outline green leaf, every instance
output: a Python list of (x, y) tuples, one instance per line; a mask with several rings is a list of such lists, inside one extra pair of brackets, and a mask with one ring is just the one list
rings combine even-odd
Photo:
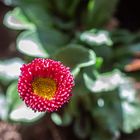
[(111, 33), (111, 38), (114, 43), (114, 44), (127, 45), (131, 44), (135, 38), (135, 35), (134, 35), (130, 32), (127, 30), (116, 30), (112, 32)]
[(91, 125), (89, 121), (89, 118), (87, 117), (79, 117), (81, 118), (77, 118), (75, 121), (74, 126), (74, 131), (77, 136), (82, 139), (88, 138), (86, 137), (89, 135), (91, 127)]
[(122, 128), (123, 122), (123, 116), (122, 112), (121, 101), (118, 90), (115, 89), (115, 90), (108, 92), (110, 91), (105, 92), (101, 92), (99, 97), (97, 99), (97, 106), (93, 107), (91, 113), (92, 113), (92, 117), (96, 120), (96, 123), (100, 129), (106, 130), (111, 133), (114, 134)]
[(80, 118), (80, 111), (78, 105), (78, 96), (76, 94), (72, 96), (71, 100), (68, 105), (67, 108), (68, 111), (71, 116), (75, 117), (79, 116)]
[(92, 108), (93, 110), (94, 103), (95, 101), (93, 100), (95, 100), (93, 96), (92, 95), (94, 94), (88, 93), (85, 95), (83, 93), (83, 97), (82, 95), (80, 99), (82, 100), (80, 100), (82, 105), (83, 105), (83, 108), (81, 109), (91, 112)]
[(77, 86), (74, 86), (73, 91), (74, 94), (77, 95), (87, 95), (85, 94), (89, 93), (89, 91), (84, 82), (84, 78), (82, 72), (81, 72), (76, 76), (75, 81), (75, 85)]
[(12, 0), (4, 0), (4, 2), (3, 0), (4, 4), (10, 6), (8, 5), (12, 5), (16, 2)]
[(18, 58), (11, 58), (13, 59), (8, 59), (4, 61), (0, 61), (0, 80), (7, 81), (8, 81), (12, 80), (17, 79), (20, 74), (20, 68), (24, 62), (20, 59)]
[(94, 87), (93, 89), (95, 82), (96, 81), (93, 81), (85, 72), (83, 75), (86, 87), (91, 91), (93, 92), (93, 91)]
[(43, 46), (42, 46), (37, 34), (37, 32), (33, 31), (25, 31), (23, 32), (18, 36), (17, 41), (17, 48), (20, 52), (30, 56), (39, 57), (44, 57), (44, 58), (48, 57), (48, 55), (43, 48)]
[(56, 18), (55, 21), (55, 27), (56, 25), (59, 29), (64, 30), (68, 30), (68, 31), (73, 29), (75, 26), (75, 21), (67, 21), (63, 22), (65, 21), (58, 19), (60, 18)]
[(108, 32), (104, 30), (101, 30), (94, 29), (87, 31), (83, 32), (80, 36), (80, 40), (86, 43), (91, 46), (98, 45), (98, 46), (103, 45), (111, 46), (113, 43), (110, 37)]
[(107, 62), (112, 60), (113, 55), (113, 51), (111, 47), (109, 47), (113, 45), (113, 43), (109, 34), (110, 33), (104, 30), (91, 29), (93, 30), (86, 31), (80, 34), (80, 39), (83, 43), (87, 45), (93, 50), (94, 50), (94, 51), (98, 57), (102, 57), (104, 60), (104, 62)]
[(9, 116), (10, 120), (15, 121), (13, 122), (27, 123), (31, 123), (35, 122), (45, 115), (45, 112), (35, 112), (29, 108), (23, 103), (21, 105), (11, 111)]
[(55, 53), (62, 48), (62, 46), (66, 45), (67, 44), (69, 39), (67, 35), (62, 33), (63, 32), (57, 31), (59, 30), (51, 29), (43, 30), (39, 28), (38, 27), (37, 34), (38, 32), (38, 36), (45, 49), (46, 49), (49, 54), (53, 54)]
[[(55, 59), (61, 61), (67, 66), (68, 66), (73, 69), (77, 67), (82, 68), (80, 67), (85, 67), (95, 64), (96, 60), (96, 56), (94, 52), (91, 50), (89, 50), (79, 45), (73, 45), (75, 44), (68, 46), (62, 49), (52, 57)], [(78, 58), (79, 56), (80, 58), (80, 59)]]
[(69, 125), (72, 121), (72, 117), (70, 113), (69, 112), (65, 110), (63, 113), (64, 114), (59, 115), (58, 113), (53, 113), (51, 114), (51, 118), (54, 123), (59, 126), (65, 126)]
[(17, 89), (17, 82), (13, 82), (8, 88), (6, 94), (6, 98), (9, 110), (10, 111), (17, 107), (17, 106), (21, 105), (22, 101), (19, 97), (19, 95)]
[[(84, 81), (84, 76), (86, 74), (88, 77), (90, 77), (92, 80), (95, 81), (99, 74), (98, 71), (96, 70), (96, 64), (95, 65), (91, 65), (91, 66), (85, 67), (82, 69), (82, 73), (83, 73), (83, 81)], [(97, 59), (96, 59), (97, 60)], [(97, 61), (96, 62), (97, 62)]]
[(68, 3), (67, 6), (68, 6), (66, 10), (67, 10), (68, 14), (72, 17), (74, 17), (76, 13), (78, 5), (79, 5), (81, 1), (79, 0), (72, 0), (68, 2), (66, 3)]
[(125, 81), (125, 79), (123, 75), (120, 71), (116, 70), (114, 70), (114, 71), (106, 73), (99, 75), (98, 76), (96, 81), (93, 81), (85, 72), (83, 76), (84, 77), (84, 81), (87, 88), (92, 92), (99, 93), (101, 92), (114, 90), (116, 88)]
[(35, 29), (34, 23), (33, 25), (30, 21), (29, 23), (29, 21), (23, 13), (21, 9), (17, 7), (18, 8), (16, 8), (12, 11), (7, 12), (7, 14), (5, 15), (3, 23), (8, 27), (12, 29), (20, 30), (27, 29)]
[(122, 99), (122, 103), (123, 117), (123, 125), (122, 130), (126, 133), (131, 133), (135, 130), (139, 129), (140, 127), (140, 103), (138, 98), (137, 97), (137, 93), (134, 87), (134, 83), (130, 79), (126, 79), (125, 83), (121, 86), (119, 90), (120, 90), (120, 95)]
[(97, 57), (96, 60), (96, 64), (95, 65), (96, 69), (100, 69), (103, 63), (103, 58), (99, 57)]
[(56, 113), (52, 113), (51, 116), (52, 121), (57, 125), (62, 125), (62, 119), (60, 115)]
[(98, 57), (102, 57), (104, 61), (103, 65), (104, 64), (106, 64), (106, 65), (112, 61), (112, 58), (114, 54), (113, 53), (113, 49), (111, 47), (104, 45), (100, 46), (92, 46), (92, 48)]
[(115, 132), (117, 133), (113, 135), (111, 134), (106, 130), (101, 130), (101, 128), (99, 128), (95, 130), (94, 129), (91, 135), (90, 136), (90, 140), (117, 140), (118, 139), (120, 135), (119, 132)]
[(72, 116), (66, 109), (63, 113), (62, 118), (62, 124), (63, 126), (67, 126), (71, 124), (72, 120)]
[[(95, 27), (97, 28), (101, 27), (100, 28), (104, 26), (109, 20), (112, 16), (118, 1), (119, 0), (112, 0), (111, 2), (108, 0), (94, 0), (94, 2), (91, 1), (93, 0), (89, 0), (90, 7), (88, 4), (87, 11), (87, 13), (86, 11), (83, 17), (83, 21), (87, 26), (87, 28), (91, 28)], [(86, 17), (86, 21), (85, 19)]]
[(140, 113), (140, 105), (138, 102), (136, 105), (132, 103), (129, 103), (126, 102), (122, 103), (124, 120), (123, 125), (123, 131), (126, 133), (131, 133), (135, 130), (139, 129), (140, 127), (140, 117), (139, 119)]
[(125, 60), (126, 58), (126, 60), (132, 57), (133, 56), (134, 56), (140, 53), (140, 43), (135, 43), (137, 44), (134, 44), (122, 47), (118, 48), (115, 52), (115, 58), (116, 58), (121, 61), (122, 61), (123, 58)]
[(80, 71), (80, 68), (78, 67), (74, 69), (71, 71), (71, 72), (74, 77), (76, 77)]
[(131, 45), (128, 47), (128, 49), (131, 53), (132, 54), (140, 53), (140, 43), (135, 44)]
[(0, 91), (0, 119), (2, 120), (6, 120), (8, 116), (8, 111), (7, 102), (5, 97), (4, 94), (3, 95)]
[(18, 4), (22, 9), (26, 16), (31, 22), (35, 24), (37, 28), (41, 28), (42, 30), (46, 30), (45, 31), (51, 27), (52, 27), (53, 23), (53, 20), (50, 14), (46, 9), (46, 5), (47, 5), (46, 1), (41, 1), (43, 0), (37, 1), (32, 1), (20, 0), (22, 1), (18, 1)]

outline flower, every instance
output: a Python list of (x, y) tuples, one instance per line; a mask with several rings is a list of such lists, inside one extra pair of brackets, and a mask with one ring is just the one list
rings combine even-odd
[(32, 108), (34, 111), (45, 112), (45, 111), (52, 112), (58, 110), (64, 103), (68, 102), (72, 94), (71, 95), (72, 88), (74, 85), (74, 79), (70, 72), (69, 68), (65, 66), (60, 62), (49, 59), (35, 58), (32, 62), (28, 64), (24, 64), (21, 68), (21, 74), (19, 77), (18, 86), (18, 90), (20, 97), (25, 103), (28, 107)]

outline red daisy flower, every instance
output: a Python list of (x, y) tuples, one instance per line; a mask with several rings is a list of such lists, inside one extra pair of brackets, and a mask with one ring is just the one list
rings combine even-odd
[(74, 85), (74, 79), (70, 72), (69, 68), (64, 66), (62, 63), (49, 59), (35, 58), (32, 62), (28, 64), (24, 64), (21, 68), (21, 74), (19, 78), (18, 85), (18, 91), (21, 98), (21, 99), (25, 101), (26, 105), (33, 109), (35, 111), (40, 111), (38, 112), (46, 111), (50, 112), (55, 111), (59, 108), (70, 99), (71, 95), (72, 88)]

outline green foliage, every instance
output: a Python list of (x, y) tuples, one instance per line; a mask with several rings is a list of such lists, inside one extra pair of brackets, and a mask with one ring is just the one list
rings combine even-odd
[(8, 87), (6, 96), (8, 107), (9, 105), (9, 112), (21, 104), (22, 101), (20, 100), (17, 89), (17, 82), (12, 83), (9, 87)]
[[(122, 128), (124, 132), (128, 133), (132, 133), (134, 129), (135, 130), (138, 129), (140, 126), (139, 113), (140, 115), (140, 105), (139, 101), (137, 97), (136, 90), (135, 90), (133, 82), (129, 80), (128, 79), (125, 83), (125, 85), (120, 87), (120, 96), (122, 100), (121, 105), (122, 103), (123, 115), (123, 126)], [(135, 122), (134, 120), (135, 117)], [(130, 93), (132, 94), (129, 94)]]
[(10, 11), (5, 15), (3, 23), (8, 27), (12, 29), (19, 30), (29, 29), (33, 29), (35, 28), (34, 24), (33, 24), (30, 22), (29, 21), (25, 15), (24, 15), (23, 11), (19, 8), (16, 8), (12, 11)]
[(0, 82), (1, 80), (5, 82), (2, 84), (6, 83), (5, 84), (10, 81), (13, 80), (17, 79), (20, 73), (20, 70), (19, 70), (22, 65), (24, 62), (22, 59), (18, 58), (11, 58), (13, 59), (9, 59), (2, 61), (0, 61)]
[(9, 115), (9, 117), (10, 121), (24, 123), (31, 123), (35, 122), (44, 116), (46, 114), (43, 112), (44, 113), (40, 112), (35, 112), (27, 107), (25, 104), (21, 103), (21, 105), (16, 108), (12, 110), (11, 111)]
[[(87, 49), (82, 46), (74, 44), (72, 44), (68, 46), (59, 50), (59, 52), (58, 52), (55, 54), (54, 54), (53, 58), (57, 59), (55, 60), (59, 60), (61, 61), (66, 65), (73, 69), (76, 68), (86, 67), (91, 65), (95, 64), (96, 60), (96, 58), (95, 53), (91, 50)], [(80, 56), (80, 59), (77, 59), (77, 56)]]
[(90, 135), (91, 127), (90, 120), (87, 118), (80, 117), (82, 118), (78, 118), (75, 120), (74, 129), (75, 134), (80, 138), (83, 139), (87, 137), (88, 137), (89, 133)]
[(67, 126), (72, 122), (72, 118), (70, 114), (69, 116), (69, 113), (65, 111), (61, 117), (60, 115), (56, 113), (52, 113), (51, 116), (52, 121), (56, 124), (60, 126)]
[(92, 30), (83, 32), (80, 36), (80, 40), (84, 42), (92, 47), (95, 46), (99, 46), (99, 47), (103, 45), (111, 46), (112, 45), (112, 41), (109, 35), (109, 32), (103, 30), (99, 30), (93, 29)]
[(39, 39), (37, 35), (36, 31), (25, 31), (23, 32), (18, 36), (17, 41), (17, 49), (22, 53), (26, 55), (37, 57), (44, 57), (44, 58), (48, 56), (47, 52), (45, 52), (45, 51), (41, 44), (40, 43)]
[(87, 15), (87, 20), (84, 20), (87, 22), (84, 24), (88, 24), (88, 27), (91, 28), (97, 28), (101, 27), (100, 28), (109, 20), (112, 15), (112, 13), (113, 13), (118, 0), (112, 0), (111, 2), (108, 0), (89, 0), (87, 10), (86, 17)]
[[(34, 57), (52, 58), (61, 62), (70, 67), (75, 79), (75, 86), (73, 89), (73, 96), (70, 101), (62, 112), (55, 112), (51, 114), (51, 119), (56, 125), (65, 127), (71, 125), (73, 128), (72, 132), (81, 139), (100, 140), (111, 140), (118, 139), (120, 132), (131, 133), (136, 129), (140, 128), (140, 102), (137, 98), (137, 94), (138, 92), (134, 85), (136, 81), (134, 80), (140, 76), (132, 72), (128, 73), (124, 71), (124, 67), (132, 61), (136, 56), (140, 54), (140, 34), (138, 33), (133, 34), (126, 30), (118, 30), (108, 31), (105, 27), (111, 18), (118, 0), (58, 0), (39, 0), (5, 0), (6, 4), (12, 5), (16, 8), (6, 14), (3, 23), (9, 28), (21, 31), (17, 37), (16, 46), (18, 51), (23, 54), (25, 63), (26, 62)], [(6, 69), (9, 69), (13, 61), (7, 59), (8, 63), (0, 60), (0, 85), (2, 85), (2, 93), (4, 92), (3, 87), (6, 88), (6, 95), (0, 94), (0, 106), (4, 107), (4, 113), (0, 110), (0, 119), (23, 123), (32, 123), (43, 117), (45, 113), (36, 113), (25, 106), (19, 98), (17, 91), (17, 81), (12, 81), (17, 79), (19, 74), (17, 70), (15, 76), (11, 69), (6, 71)], [(10, 77), (8, 71), (13, 75)], [(4, 80), (6, 84), (2, 84)]]
[(2, 95), (4, 94), (0, 92), (0, 117), (2, 120), (6, 120), (8, 116), (8, 109), (6, 99), (4, 95)]

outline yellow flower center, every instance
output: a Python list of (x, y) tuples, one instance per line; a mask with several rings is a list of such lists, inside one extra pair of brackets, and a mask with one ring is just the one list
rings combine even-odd
[(49, 78), (44, 78), (38, 77), (40, 78), (35, 78), (33, 82), (32, 81), (32, 86), (34, 94), (35, 94), (49, 100), (52, 99), (55, 94), (56, 90), (56, 83), (53, 79)]

